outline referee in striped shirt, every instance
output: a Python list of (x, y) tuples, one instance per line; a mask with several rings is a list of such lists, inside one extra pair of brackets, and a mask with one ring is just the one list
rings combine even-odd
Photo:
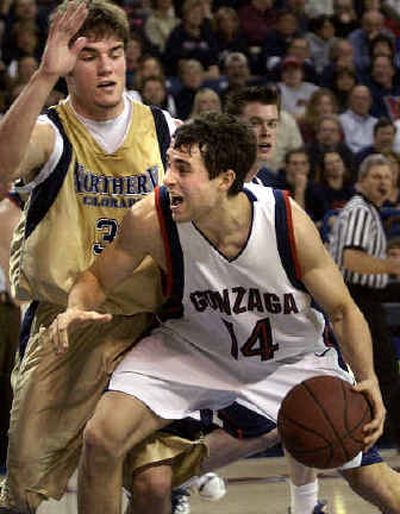
[(360, 165), (358, 177), (358, 191), (340, 212), (333, 228), (330, 244), (330, 252), (343, 274), (346, 283), (353, 298), (368, 322), (373, 341), (374, 363), (386, 409), (394, 430), (393, 434), (400, 446), (400, 417), (399, 410), (400, 394), (398, 364), (395, 350), (390, 336), (382, 303), (382, 293), (387, 284), (389, 274), (400, 275), (400, 260), (387, 257), (386, 252), (387, 241), (379, 212), (379, 208), (390, 194), (392, 175), (389, 163), (383, 155), (373, 154), (365, 159)]

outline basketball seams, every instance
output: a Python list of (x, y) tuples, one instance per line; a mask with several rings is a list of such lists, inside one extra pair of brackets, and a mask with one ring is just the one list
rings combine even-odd
[(308, 466), (322, 469), (337, 468), (349, 461), (363, 449), (363, 438), (362, 427), (371, 418), (371, 414), (366, 397), (355, 390), (349, 383), (338, 377), (330, 375), (320, 375), (306, 380), (292, 388), (283, 400), (278, 415), (278, 428), (280, 432), (283, 445), (298, 461)]
[[(312, 389), (307, 383), (300, 384), (304, 387), (313, 399), (315, 403), (320, 409), (323, 416), (330, 427), (345, 456), (347, 460), (351, 460), (350, 459), (349, 453), (343, 443), (342, 437), (340, 435), (333, 424), (331, 419), (329, 413), (327, 413), (325, 408), (323, 404), (319, 400)], [(341, 383), (343, 396), (343, 401), (344, 409), (346, 406), (346, 398), (343, 386), (344, 382)]]

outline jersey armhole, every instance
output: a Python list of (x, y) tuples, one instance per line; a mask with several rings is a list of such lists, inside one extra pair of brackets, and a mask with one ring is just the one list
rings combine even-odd
[(60, 159), (63, 152), (64, 142), (62, 136), (54, 123), (45, 115), (41, 115), (38, 119), (38, 123), (48, 123), (53, 129), (55, 136), (54, 146), (50, 156), (37, 175), (32, 180), (27, 183), (22, 183), (21, 185), (17, 182), (15, 185), (16, 192), (21, 193), (31, 193), (34, 188), (45, 181), (49, 177), (56, 167)]

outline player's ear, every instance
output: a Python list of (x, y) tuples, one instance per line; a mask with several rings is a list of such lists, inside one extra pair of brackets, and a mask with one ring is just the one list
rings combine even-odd
[(223, 188), (227, 191), (230, 189), (236, 178), (236, 174), (232, 169), (228, 169), (221, 174), (221, 183)]

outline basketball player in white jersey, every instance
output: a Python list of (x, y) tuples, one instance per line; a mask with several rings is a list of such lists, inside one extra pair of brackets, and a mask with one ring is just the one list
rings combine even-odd
[(342, 350), (358, 381), (357, 388), (367, 394), (373, 406), (374, 419), (365, 428), (365, 446), (373, 444), (383, 431), (384, 409), (372, 364), (371, 343), (367, 325), (345, 288), (339, 272), (322, 245), (317, 232), (309, 218), (282, 193), (254, 185), (242, 189), (244, 179), (255, 158), (255, 143), (249, 130), (226, 115), (210, 115), (206, 118), (188, 123), (178, 129), (173, 149), (169, 150), (169, 168), (164, 181), (168, 189), (162, 188), (132, 208), (125, 219), (118, 238), (77, 281), (70, 292), (67, 312), (58, 316), (48, 332), (61, 356), (69, 347), (68, 328), (89, 320), (110, 321), (110, 315), (93, 312), (149, 253), (164, 272), (168, 301), (160, 326), (128, 353), (113, 375), (109, 392), (102, 397), (94, 415), (87, 425), (79, 486), (80, 513), (93, 513), (100, 503), (107, 514), (119, 513), (122, 460), (127, 452), (155, 430), (202, 408), (220, 409), (239, 398), (274, 422), (282, 399), (291, 387), (310, 376), (332, 374), (351, 381), (350, 375), (341, 366), (337, 351), (324, 340), (325, 317), (312, 306), (309, 292), (330, 317), (341, 343)]
[[(79, 458), (83, 428), (108, 382), (111, 371), (135, 338), (148, 328), (153, 312), (162, 301), (158, 268), (147, 260), (135, 274), (140, 281), (121, 289), (106, 307), (116, 318), (109, 326), (89, 326), (78, 332), (67, 357), (61, 360), (42, 340), (42, 328), (48, 326), (59, 312), (65, 309), (68, 291), (76, 275), (91, 263), (118, 232), (121, 220), (130, 206), (152, 192), (163, 179), (165, 154), (175, 124), (163, 112), (130, 100), (125, 93), (125, 49), (129, 35), (129, 26), (125, 11), (106, 0), (93, 0), (89, 2), (65, 2), (58, 7), (51, 24), (45, 51), (40, 66), (0, 123), (0, 181), (5, 183), (21, 177), (24, 184), (22, 188), (29, 196), (13, 245), (11, 260), (12, 291), (18, 299), (31, 302), (23, 322), (19, 365), (15, 370), (15, 386), (10, 425), (6, 483), (1, 492), (0, 509), (34, 512), (40, 502), (49, 497), (60, 499)], [(178, 437), (170, 445), (167, 438), (157, 445), (149, 461), (170, 459), (195, 445)], [(40, 116), (47, 97), (61, 76), (66, 79), (69, 94), (67, 99)], [(140, 505), (141, 495), (136, 495), (135, 513), (154, 507), (159, 495), (150, 493)]]

